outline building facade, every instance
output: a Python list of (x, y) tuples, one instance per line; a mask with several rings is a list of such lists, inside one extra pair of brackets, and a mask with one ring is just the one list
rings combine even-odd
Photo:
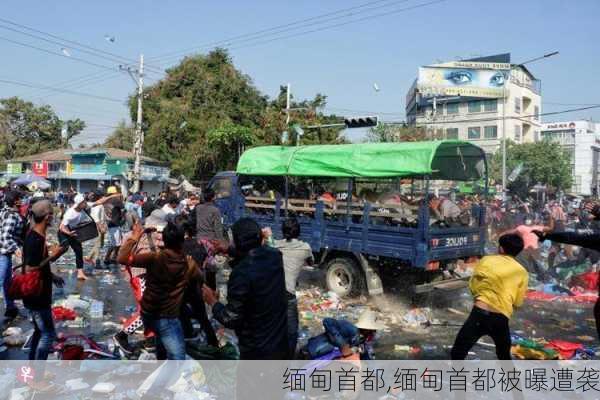
[(484, 149), (488, 153), (494, 153), (499, 147), (503, 137), (518, 143), (531, 142), (538, 140), (541, 129), (541, 82), (533, 76), (529, 70), (523, 66), (511, 64), (509, 53), (493, 56), (424, 66), (419, 69), (419, 75), (408, 92), (406, 98), (406, 117), (408, 125), (425, 127), (430, 138), (445, 139), (457, 139), (471, 141)]
[(590, 121), (582, 120), (577, 121), (572, 121), (544, 123), (541, 132), (541, 138), (551, 140), (560, 144), (570, 156), (571, 160), (571, 172), (573, 180), (572, 193), (580, 195), (591, 195), (596, 192), (598, 169), (597, 152), (600, 152), (600, 125)]
[[(122, 191), (126, 193), (133, 169), (134, 159), (133, 153), (118, 149), (110, 148), (90, 148), (86, 149), (70, 150), (65, 149), (46, 152), (10, 160), (6, 164), (6, 179), (16, 178), (22, 174), (32, 174), (43, 177), (51, 182), (55, 190), (67, 190), (71, 188), (79, 192), (94, 191), (100, 184), (107, 185), (117, 182), (121, 185)], [(148, 157), (142, 157), (141, 170), (141, 190), (151, 193), (157, 193), (165, 189), (169, 181), (170, 170), (166, 165)]]

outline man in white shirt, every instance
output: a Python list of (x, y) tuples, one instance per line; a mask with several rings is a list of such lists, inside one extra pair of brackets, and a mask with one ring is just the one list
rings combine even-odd
[(296, 289), (298, 277), (302, 269), (306, 265), (312, 265), (314, 261), (312, 250), (309, 244), (298, 239), (300, 235), (300, 225), (295, 218), (291, 218), (284, 221), (282, 225), (282, 231), (284, 239), (275, 241), (274, 246), (283, 254), (283, 259), (288, 305), (288, 339), (290, 355), (293, 357), (296, 351), (298, 332), (298, 312), (296, 294)]
[(83, 270), (84, 265), (82, 244), (77, 238), (76, 232), (71, 229), (90, 218), (89, 214), (85, 211), (88, 206), (92, 206), (101, 205), (108, 200), (116, 196), (120, 196), (120, 194), (105, 197), (95, 202), (91, 203), (87, 202), (84, 195), (79, 193), (75, 196), (73, 206), (68, 209), (65, 213), (60, 224), (58, 234), (59, 242), (67, 241), (69, 245), (74, 252), (76, 257), (77, 277), (80, 281), (88, 279)]
[(173, 216), (177, 214), (177, 210), (179, 203), (177, 196), (174, 194), (170, 194), (168, 198), (167, 199), (167, 203), (162, 207), (162, 211), (168, 216), (172, 215)]

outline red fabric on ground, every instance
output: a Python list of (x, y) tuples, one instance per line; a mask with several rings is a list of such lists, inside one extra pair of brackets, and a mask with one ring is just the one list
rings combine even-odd
[(578, 286), (583, 288), (587, 291), (598, 291), (598, 272), (588, 272), (572, 277), (570, 284), (572, 286)]
[(60, 306), (57, 306), (52, 308), (52, 313), (54, 321), (75, 320), (77, 316), (77, 315), (75, 311), (71, 309)]
[(583, 344), (560, 340), (556, 339), (558, 340), (553, 340), (548, 343), (545, 347), (551, 348), (559, 352), (562, 359), (569, 359), (573, 358), (574, 354), (575, 354), (576, 350), (583, 350), (584, 348)]

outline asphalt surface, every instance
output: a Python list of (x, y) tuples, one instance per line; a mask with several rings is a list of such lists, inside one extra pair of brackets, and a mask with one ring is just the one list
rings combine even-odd
[[(378, 333), (374, 348), (376, 359), (447, 359), (456, 334), (466, 318), (473, 303), (466, 289), (450, 292), (435, 292), (416, 298), (407, 295), (410, 291), (401, 286), (402, 279), (392, 278), (385, 281), (386, 295), (339, 300), (327, 293), (323, 285), (323, 271), (302, 271), (298, 295), (300, 315), (300, 344), (304, 344), (308, 338), (322, 332), (321, 320), (325, 317), (344, 318), (350, 321), (356, 321), (361, 312), (368, 308), (374, 310), (387, 326), (386, 330)], [(109, 351), (113, 351), (112, 335), (120, 329), (121, 322), (135, 311), (135, 303), (125, 274), (117, 265), (108, 270), (88, 270), (91, 279), (82, 282), (76, 279), (73, 252), (69, 251), (64, 257), (53, 265), (54, 270), (65, 279), (65, 288), (54, 290), (54, 301), (58, 302), (70, 295), (78, 295), (82, 299), (103, 301), (104, 307), (103, 317), (94, 319), (79, 311), (84, 326), (74, 327), (72, 322), (56, 322), (57, 333), (67, 335), (86, 335), (102, 345)], [(559, 339), (581, 343), (592, 348), (598, 347), (592, 312), (592, 305), (526, 301), (523, 307), (516, 312), (511, 323), (511, 330), (527, 338)], [(476, 345), (468, 358), (474, 359), (495, 359), (494, 349), (489, 338), (483, 338), (484, 345)], [(2, 359), (27, 359), (27, 352), (18, 347), (9, 347), (8, 351), (0, 353)], [(21, 316), (11, 325), (21, 327), (25, 333), (33, 327), (26, 317), (26, 310), (21, 308)], [(229, 272), (225, 267), (219, 275), (218, 283), (222, 298), (226, 297), (226, 281)], [(405, 318), (409, 311), (429, 324)], [(132, 338), (131, 342), (140, 344), (143, 337), (140, 333)], [(232, 338), (234, 333), (221, 330), (220, 335)], [(85, 243), (84, 254), (89, 251), (90, 243)]]

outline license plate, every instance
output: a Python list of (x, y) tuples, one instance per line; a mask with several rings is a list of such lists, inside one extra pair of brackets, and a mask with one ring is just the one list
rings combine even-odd
[(465, 246), (471, 243), (469, 239), (469, 235), (464, 235), (460, 236), (451, 237), (443, 238), (435, 238), (430, 240), (431, 247), (435, 248), (446, 247), (444, 248), (460, 247)]

